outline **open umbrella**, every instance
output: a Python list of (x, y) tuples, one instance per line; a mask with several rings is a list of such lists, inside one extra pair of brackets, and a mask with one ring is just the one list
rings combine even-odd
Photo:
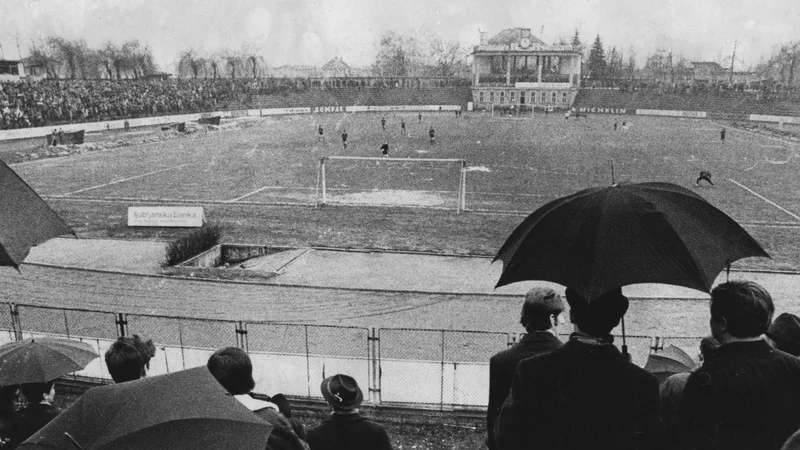
[(41, 383), (48, 382), (68, 373), (83, 369), (99, 355), (86, 343), (66, 339), (50, 338), (33, 338), (6, 344), (0, 347), (0, 386), (4, 386), (28, 383)]
[(10, 168), (4, 162), (0, 161), (0, 266), (9, 266), (18, 267), (28, 254), (31, 247), (42, 243), (54, 237), (74, 233), (70, 228), (49, 206), (37, 193)]
[(675, 345), (669, 345), (661, 351), (649, 355), (644, 369), (652, 373), (661, 381), (672, 374), (679, 373), (684, 373), (692, 371), (696, 365), (695, 361), (684, 351)]
[(551, 202), (536, 210), (516, 228), (500, 249), (495, 259), (503, 261), (503, 270), (496, 287), (524, 280), (551, 281), (574, 289), (589, 301), (606, 292), (629, 284), (658, 283), (682, 286), (709, 292), (718, 274), (736, 260), (752, 256), (770, 257), (759, 244), (735, 221), (692, 191), (670, 183), (651, 182), (636, 184), (623, 184), (600, 188), (591, 188)]
[(164, 448), (173, 450), (207, 448), (222, 448), (264, 450), (272, 427), (245, 407), (221, 386), (205, 366), (119, 384), (103, 386), (91, 389), (47, 425), (20, 445), (18, 449), (31, 449), (96, 450), (105, 449), (126, 450)]

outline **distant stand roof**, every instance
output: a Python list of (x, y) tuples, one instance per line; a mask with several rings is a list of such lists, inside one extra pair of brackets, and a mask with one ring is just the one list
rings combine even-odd
[[(488, 40), (488, 45), (500, 45), (515, 44), (519, 42), (523, 35), (523, 28), (509, 28), (500, 32)], [(548, 45), (532, 34), (529, 34), (528, 36), (532, 44)]]

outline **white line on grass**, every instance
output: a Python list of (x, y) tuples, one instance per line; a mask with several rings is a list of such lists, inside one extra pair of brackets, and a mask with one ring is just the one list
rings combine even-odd
[(751, 189), (731, 178), (728, 178), (728, 180), (751, 193), (752, 194), (794, 218), (800, 222), (800, 217), (794, 213), (786, 209), (774, 202), (763, 196)]
[(186, 163), (177, 166), (159, 170), (114, 181), (102, 184), (81, 189), (63, 194), (59, 196), (67, 196), (83, 192), (100, 188), (124, 182), (158, 173), (176, 169), (187, 166), (192, 164)]

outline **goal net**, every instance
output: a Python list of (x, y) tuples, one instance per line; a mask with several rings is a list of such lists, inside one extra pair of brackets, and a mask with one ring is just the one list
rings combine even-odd
[(496, 118), (533, 118), (534, 106), (525, 104), (521, 105), (495, 104), (491, 104), (491, 117)]
[(330, 156), (321, 158), (319, 162), (316, 201), (317, 206), (332, 204), (378, 206), (390, 206), (421, 207), (439, 209), (452, 209), (460, 213), (465, 209), (466, 160), (460, 159), (359, 157), (354, 156)]

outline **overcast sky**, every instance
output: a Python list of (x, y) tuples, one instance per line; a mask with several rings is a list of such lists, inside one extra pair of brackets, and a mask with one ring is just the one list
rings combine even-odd
[(633, 47), (641, 64), (645, 54), (659, 46), (692, 60), (721, 60), (729, 57), (737, 40), (737, 71), (768, 57), (776, 44), (800, 40), (800, 0), (495, 0), (106, 0), (0, 0), (0, 42), (5, 59), (18, 59), (16, 36), (20, 37), (22, 56), (26, 56), (31, 38), (52, 34), (85, 39), (93, 47), (107, 40), (119, 43), (135, 38), (150, 46), (162, 70), (173, 72), (176, 53), (190, 47), (210, 52), (224, 48), (239, 49), (246, 44), (257, 47), (269, 65), (300, 64), (322, 64), (335, 56), (341, 56), (349, 65), (366, 66), (374, 59), (377, 36), (391, 29), (404, 33), (427, 27), (448, 40), (456, 40), (470, 47), (478, 43), (480, 28), (492, 35), (506, 28), (525, 27), (550, 44), (562, 37), (570, 38), (577, 27), (584, 42), (590, 42), (598, 33), (607, 48), (613, 44), (622, 49), (626, 58)]

